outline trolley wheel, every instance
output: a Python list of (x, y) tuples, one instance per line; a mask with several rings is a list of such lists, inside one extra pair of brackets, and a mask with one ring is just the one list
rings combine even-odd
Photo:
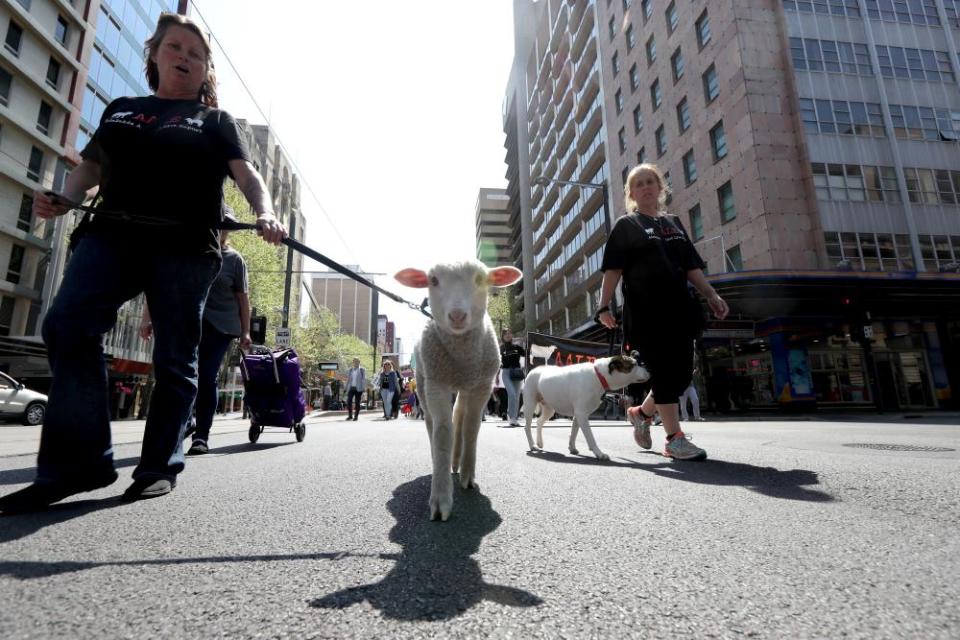
[(305, 424), (301, 422), (297, 424), (294, 428), (296, 440), (298, 442), (302, 442), (305, 437)]
[(256, 443), (259, 437), (263, 430), (263, 427), (255, 423), (251, 423), (251, 425), (248, 434), (249, 439), (251, 443)]

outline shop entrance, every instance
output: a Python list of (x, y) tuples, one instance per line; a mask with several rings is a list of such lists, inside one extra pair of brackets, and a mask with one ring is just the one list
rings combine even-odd
[(874, 355), (881, 405), (884, 410), (896, 410), (906, 408), (931, 408), (935, 406), (926, 360), (923, 351), (906, 351), (902, 352), (878, 351)]

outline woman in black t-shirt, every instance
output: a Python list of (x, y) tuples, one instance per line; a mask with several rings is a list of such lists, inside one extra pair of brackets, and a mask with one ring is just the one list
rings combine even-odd
[(634, 436), (640, 446), (649, 449), (652, 445), (649, 430), (652, 416), (659, 411), (667, 436), (665, 455), (680, 459), (701, 459), (706, 457), (706, 452), (692, 444), (681, 431), (678, 416), (678, 398), (690, 383), (693, 365), (693, 349), (697, 320), (693, 314), (700, 312), (691, 303), (688, 282), (706, 298), (715, 316), (722, 320), (729, 311), (728, 306), (707, 281), (702, 271), (704, 264), (677, 217), (665, 215), (664, 208), (668, 189), (661, 171), (654, 164), (641, 164), (629, 172), (625, 188), (625, 205), (627, 214), (618, 219), (607, 241), (602, 264), (603, 276), (598, 320), (607, 328), (614, 329), (616, 320), (608, 308), (617, 284), (621, 281), (624, 300), (623, 316), (625, 347), (637, 351), (651, 374), (652, 391), (640, 406), (628, 409), (628, 417), (635, 428)]
[(520, 392), (524, 375), (520, 357), (525, 357), (525, 351), (523, 347), (514, 343), (512, 332), (508, 329), (502, 329), (501, 336), (500, 354), (501, 358), (501, 379), (507, 394), (507, 414), (510, 426), (514, 427), (518, 426)]
[(81, 154), (82, 162), (69, 174), (61, 195), (37, 192), (32, 211), (41, 218), (57, 217), (87, 198), (87, 192), (99, 186), (98, 211), (72, 253), (59, 290), (42, 324), (53, 378), (41, 440), (35, 484), (0, 499), (0, 512), (40, 509), (71, 495), (107, 486), (118, 478), (114, 468), (102, 335), (115, 325), (119, 309), (126, 301), (144, 293), (151, 310), (154, 331), (153, 370), (156, 380), (146, 424), (140, 462), (123, 497), (132, 500), (169, 494), (184, 466), (182, 439), (197, 388), (197, 353), (204, 301), (221, 264), (218, 237), (224, 179), (231, 175), (255, 211), (261, 236), (270, 243), (280, 243), (287, 233), (274, 215), (264, 183), (252, 165), (233, 117), (218, 108), (211, 47), (203, 30), (187, 16), (162, 13), (153, 36), (145, 43), (147, 81), (154, 95), (138, 98), (119, 98), (106, 107), (98, 129)]

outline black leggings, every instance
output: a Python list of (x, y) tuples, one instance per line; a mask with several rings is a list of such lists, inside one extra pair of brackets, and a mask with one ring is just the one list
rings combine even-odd
[(627, 341), (629, 348), (639, 353), (639, 359), (646, 367), (651, 375), (650, 381), (655, 401), (659, 404), (676, 404), (692, 380), (694, 344), (693, 339), (661, 327), (656, 330), (647, 330), (637, 336), (635, 342)]
[(348, 416), (358, 416), (360, 411), (360, 401), (362, 393), (361, 391), (355, 388), (351, 388), (348, 392), (347, 397), (347, 406)]

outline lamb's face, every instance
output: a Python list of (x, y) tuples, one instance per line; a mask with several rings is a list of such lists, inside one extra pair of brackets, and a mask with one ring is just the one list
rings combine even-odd
[(438, 265), (429, 271), (428, 276), (429, 299), (431, 312), (434, 320), (443, 331), (456, 335), (467, 333), (480, 325), (486, 312), (488, 285), (488, 274), (482, 266), (469, 263), (463, 263), (458, 265)]

